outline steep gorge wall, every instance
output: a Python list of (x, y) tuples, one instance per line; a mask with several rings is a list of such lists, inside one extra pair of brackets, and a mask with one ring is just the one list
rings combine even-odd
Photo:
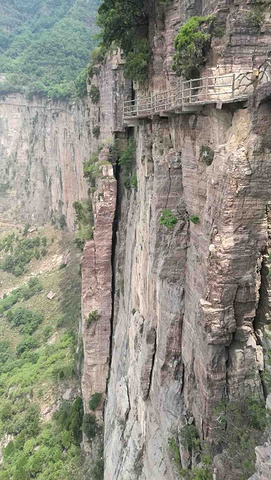
[[(105, 480), (143, 480), (176, 479), (177, 472), (167, 440), (179, 436), (184, 425), (194, 421), (202, 438), (212, 439), (214, 407), (220, 402), (255, 394), (264, 395), (261, 376), (264, 367), (260, 328), (268, 321), (265, 300), (263, 296), (263, 267), (270, 243), (267, 213), (270, 197), (270, 93), (268, 85), (257, 91), (247, 105), (242, 103), (217, 109), (213, 106), (205, 106), (199, 114), (142, 120), (133, 128), (137, 146), (137, 170), (138, 190), (129, 193), (120, 187), (120, 201), (117, 209), (118, 225), (114, 267), (114, 309), (111, 364), (105, 409)], [(224, 37), (213, 39), (212, 52), (203, 74), (237, 72), (259, 67), (267, 55), (270, 41), (270, 15), (266, 15), (260, 33), (252, 29), (247, 24), (248, 5), (244, 2), (232, 3), (220, 2), (215, 12), (225, 26)], [(177, 80), (171, 69), (174, 37), (191, 12), (209, 14), (215, 11), (212, 2), (192, 5), (173, 0), (150, 27), (153, 50), (149, 92), (156, 93), (176, 84)], [(172, 232), (158, 223), (161, 213), (167, 207), (179, 218)], [(217, 467), (217, 479), (236, 479), (236, 475), (221, 461)], [(200, 149), (207, 146), (214, 151), (213, 163), (207, 167)], [(192, 460), (182, 448), (180, 452), (183, 467), (191, 466)], [(201, 222), (197, 225), (190, 220), (194, 214)]]
[(53, 103), (45, 99), (35, 98), (29, 102), (21, 95), (1, 97), (0, 108), (0, 153), (1, 157), (0, 168), (0, 209), (1, 222), (24, 224), (28, 222), (32, 224), (44, 224), (54, 222), (58, 225), (62, 216), (62, 223), (64, 218), (70, 230), (74, 227), (74, 216), (73, 201), (87, 197), (87, 184), (83, 176), (83, 162), (88, 159), (91, 151), (90, 111), (84, 103), (79, 103), (72, 105), (62, 102)]

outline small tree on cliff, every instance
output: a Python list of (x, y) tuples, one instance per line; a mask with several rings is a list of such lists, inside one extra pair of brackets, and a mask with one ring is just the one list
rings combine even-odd
[(215, 18), (214, 14), (209, 16), (203, 17), (195, 16), (190, 18), (183, 26), (175, 39), (175, 51), (173, 68), (179, 76), (182, 75), (188, 79), (200, 77), (200, 69), (206, 61), (208, 51), (210, 47), (212, 32), (212, 28)]

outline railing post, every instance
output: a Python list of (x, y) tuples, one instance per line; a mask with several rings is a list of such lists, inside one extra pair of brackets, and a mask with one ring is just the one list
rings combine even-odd
[(192, 95), (191, 97), (192, 93), (192, 79), (190, 79), (189, 90), (189, 103), (192, 103)]
[(208, 100), (208, 77), (206, 77), (205, 85), (205, 89), (206, 101)]
[(184, 102), (184, 84), (182, 80), (181, 89), (181, 102), (183, 108)]
[(232, 81), (232, 99), (234, 99), (235, 91), (234, 93), (235, 87), (235, 74), (233, 74)]

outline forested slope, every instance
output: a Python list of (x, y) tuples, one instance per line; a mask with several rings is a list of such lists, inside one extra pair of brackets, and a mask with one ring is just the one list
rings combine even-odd
[(76, 95), (84, 95), (85, 77), (83, 70), (87, 67), (90, 53), (95, 43), (95, 35), (98, 29), (95, 25), (97, 8), (100, 0), (15, 0), (9, 1), (3, 0), (0, 5), (0, 72), (4, 74), (0, 88), (2, 94), (20, 91), (30, 96), (34, 94), (42, 94), (54, 98), (64, 99)]

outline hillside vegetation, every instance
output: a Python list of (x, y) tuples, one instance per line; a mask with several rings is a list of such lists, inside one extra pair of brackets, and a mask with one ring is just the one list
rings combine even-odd
[(0, 6), (0, 71), (6, 79), (0, 83), (0, 94), (15, 92), (25, 93), (30, 97), (35, 94), (44, 95), (54, 99), (65, 99), (75, 96), (83, 96), (86, 92), (86, 69), (91, 51), (95, 44), (95, 35), (97, 31), (95, 21), (99, 0), (4, 0)]
[[(73, 237), (69, 233), (56, 231), (51, 226), (36, 231), (31, 235), (17, 231), (1, 234), (0, 243), (2, 247), (1, 258), (14, 257), (17, 244), (46, 244), (46, 254), (30, 258), (18, 277), (11, 271), (2, 272), (5, 279), (0, 286), (0, 453), (3, 457), (0, 469), (0, 480), (74, 480), (82, 470), (82, 460), (79, 446), (82, 438), (83, 408), (79, 390), (77, 373), (80, 362), (80, 346), (78, 342), (78, 328), (80, 316), (80, 281), (78, 251), (75, 246)], [(55, 295), (51, 301), (47, 296), (50, 291)]]

